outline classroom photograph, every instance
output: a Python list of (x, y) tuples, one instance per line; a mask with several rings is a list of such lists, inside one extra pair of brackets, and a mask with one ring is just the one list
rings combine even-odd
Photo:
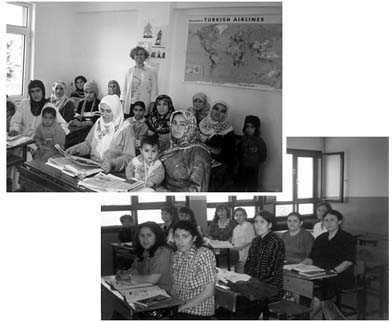
[(249, 193), (233, 194), (227, 193), (199, 195), (177, 194), (152, 194), (119, 195), (115, 198), (103, 198), (101, 205), (101, 319), (167, 319), (194, 320), (221, 319), (249, 320), (266, 319), (389, 320), (388, 237), (388, 137), (288, 137), (286, 153), (283, 158), (284, 174), (283, 194), (262, 196)]
[(7, 192), (258, 192), (282, 192), (282, 2), (11, 2), (2, 4), (6, 25), (6, 78), (5, 87), (7, 107)]

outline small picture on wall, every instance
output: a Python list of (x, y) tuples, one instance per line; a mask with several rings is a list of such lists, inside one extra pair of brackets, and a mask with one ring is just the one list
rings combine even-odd
[(166, 58), (166, 56), (165, 47), (161, 46), (152, 46), (152, 50), (151, 55), (152, 58), (158, 58), (162, 59)]

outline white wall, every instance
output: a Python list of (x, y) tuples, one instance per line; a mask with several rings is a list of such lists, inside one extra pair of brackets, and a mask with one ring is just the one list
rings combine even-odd
[(312, 150), (316, 150), (321, 151), (323, 148), (323, 138), (319, 137), (287, 137), (287, 143), (286, 145), (287, 149), (295, 149)]

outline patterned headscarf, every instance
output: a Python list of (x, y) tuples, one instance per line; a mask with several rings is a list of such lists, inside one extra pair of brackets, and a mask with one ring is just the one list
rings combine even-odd
[[(171, 132), (170, 131), (170, 125), (171, 115), (174, 111), (174, 107), (172, 101), (170, 97), (166, 95), (159, 95), (156, 99), (150, 116), (148, 119), (148, 124), (151, 129), (155, 132), (159, 134), (163, 134)], [(168, 106), (168, 111), (165, 115), (161, 115), (158, 113), (157, 106), (158, 102), (160, 101), (163, 100), (167, 102)]]
[[(201, 134), (202, 141), (205, 141), (214, 135), (225, 135), (233, 130), (233, 128), (227, 120), (229, 110), (229, 106), (226, 102), (222, 101), (217, 101), (211, 106), (213, 106), (208, 116), (201, 121), (199, 126)], [(216, 121), (212, 120), (211, 116), (212, 110), (218, 104), (222, 105), (226, 107), (226, 112), (223, 121)]]
[[(115, 84), (117, 89), (114, 94), (118, 95), (120, 98), (121, 92), (119, 83), (115, 80), (110, 80), (108, 83), (108, 89), (111, 84)], [(108, 91), (108, 96), (109, 94), (109, 93)], [(109, 89), (107, 90), (109, 91)]]
[(198, 123), (200, 123), (201, 120), (208, 116), (210, 109), (210, 105), (208, 102), (207, 95), (201, 92), (197, 92), (199, 93), (194, 94), (192, 98), (192, 102), (193, 102), (197, 99), (199, 99), (204, 102), (202, 103), (204, 104), (202, 108), (199, 110), (198, 111), (194, 105), (188, 108), (188, 111), (190, 111), (194, 113), (196, 117)]
[(97, 142), (97, 150), (101, 158), (103, 155), (109, 148), (118, 135), (127, 125), (124, 121), (124, 117), (122, 111), (122, 106), (119, 97), (116, 95), (108, 95), (103, 97), (99, 105), (100, 108), (103, 103), (109, 105), (114, 115), (114, 117), (112, 121), (108, 123), (105, 123), (102, 116), (98, 119), (95, 125), (94, 133), (94, 137)]
[[(54, 104), (58, 110), (60, 112), (68, 101), (69, 100), (65, 93), (66, 89), (66, 85), (64, 81), (55, 81), (52, 87), (52, 93), (50, 98), (50, 102)], [(57, 97), (55, 93), (55, 89), (57, 86), (61, 86), (63, 88), (64, 92), (63, 96), (59, 97)]]
[(160, 158), (162, 162), (163, 161), (169, 158), (176, 152), (180, 150), (191, 148), (195, 146), (199, 146), (203, 148), (208, 152), (208, 148), (203, 144), (198, 141), (199, 133), (196, 119), (193, 113), (189, 111), (180, 110), (172, 113), (170, 120), (170, 124), (172, 124), (173, 120), (176, 115), (182, 115), (185, 119), (187, 123), (184, 135), (179, 139), (174, 138), (172, 133), (170, 139), (170, 148), (164, 151), (163, 152)]
[[(42, 81), (40, 80), (31, 80), (28, 86), (28, 91), (30, 98), (30, 107), (31, 113), (35, 116), (39, 116), (41, 113), (42, 109), (44, 106), (48, 101), (45, 97), (46, 96), (45, 87)], [(42, 91), (42, 99), (38, 102), (33, 101), (32, 97), (31, 96), (31, 92), (29, 91), (34, 88), (40, 88)]]

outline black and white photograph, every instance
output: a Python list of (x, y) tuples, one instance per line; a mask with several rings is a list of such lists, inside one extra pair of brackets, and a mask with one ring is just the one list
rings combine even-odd
[(7, 104), (7, 191), (30, 192), (140, 191), (145, 192), (281, 192), (282, 126), (282, 2), (256, 2), (244, 5), (240, 2), (203, 3), (169, 2), (38, 2), (34, 3), (7, 3), (5, 7), (7, 20), (6, 84)]
[(392, 46), (390, 40), (392, 2), (388, 0), (370, 1), (326, 0), (234, 1), (187, 1), (74, 0), (0, 1), (3, 47), (1, 63), (5, 75), (0, 87), (3, 97), (3, 134), (1, 210), (0, 237), (2, 287), (1, 320), (9, 322), (27, 321), (92, 322), (114, 320), (389, 320), (389, 202), (390, 163)]

